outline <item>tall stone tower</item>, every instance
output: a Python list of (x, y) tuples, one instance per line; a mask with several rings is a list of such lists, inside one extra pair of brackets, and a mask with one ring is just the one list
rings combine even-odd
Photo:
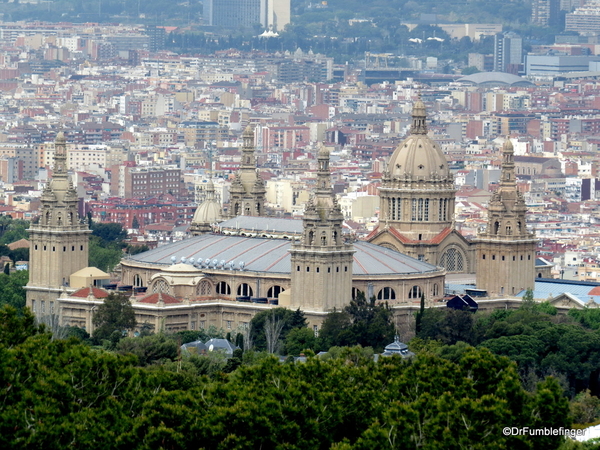
[(265, 206), (266, 192), (264, 180), (260, 176), (257, 169), (254, 145), (254, 134), (249, 125), (243, 132), (243, 138), (242, 157), (240, 169), (237, 174), (230, 187), (230, 209), (228, 215), (230, 218), (242, 215), (247, 216), (262, 216), (266, 215)]
[(414, 104), (410, 134), (394, 151), (383, 174), (380, 190), (380, 218), (377, 228), (366, 238), (369, 242), (396, 250), (423, 261), (443, 267), (449, 272), (473, 272), (474, 247), (459, 233), (454, 229), (455, 194), (454, 179), (444, 154), (438, 144), (428, 136), (425, 104), (420, 99)]
[(517, 189), (515, 174), (514, 153), (512, 144), (508, 138), (502, 148), (502, 169), (499, 189), (495, 192), (490, 200), (488, 208), (488, 221), (486, 230), (479, 234), (476, 242), (477, 250), (477, 288), (487, 290), (489, 296), (514, 295), (524, 289), (533, 288), (535, 279), (535, 262), (536, 240), (534, 234), (526, 229), (526, 207), (523, 197)]
[(54, 313), (54, 302), (64, 287), (68, 286), (71, 274), (88, 266), (88, 248), (90, 231), (86, 224), (80, 222), (78, 211), (78, 200), (76, 192), (68, 176), (66, 142), (64, 134), (60, 131), (55, 142), (55, 153), (52, 177), (41, 195), (41, 212), (39, 222), (30, 226), (30, 246), (29, 282), (27, 286), (27, 305), (38, 316)]
[(290, 307), (311, 311), (329, 311), (335, 308), (339, 310), (348, 304), (352, 297), (352, 270), (354, 250), (352, 244), (345, 243), (342, 236), (343, 215), (332, 190), (329, 169), (329, 152), (321, 145), (318, 154), (318, 163), (317, 186), (314, 196), (310, 198), (304, 213), (303, 224), (304, 228), (301, 242), (293, 245), (291, 249), (291, 285), (292, 289)]

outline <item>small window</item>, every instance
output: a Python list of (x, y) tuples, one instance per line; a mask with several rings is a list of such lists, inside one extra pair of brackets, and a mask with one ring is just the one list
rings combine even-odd
[(516, 256), (513, 255), (512, 260), (515, 261), (516, 261)]
[(501, 258), (502, 258), (502, 261), (505, 261), (505, 257), (503, 254)]
[(75, 246), (72, 246), (72, 251), (75, 251)]
[(528, 255), (528, 260), (531, 260), (531, 255)]
[(35, 250), (38, 250), (38, 246), (37, 243), (34, 247)]
[(297, 266), (297, 271), (300, 271), (300, 266)]
[(67, 248), (66, 246), (63, 246), (63, 252), (66, 252)]
[(336, 272), (339, 272), (339, 267), (336, 267)]
[(496, 259), (495, 255), (492, 255), (492, 260), (495, 260)]
[(310, 272), (310, 268), (308, 265), (306, 268), (306, 272)]
[(81, 251), (83, 251), (83, 245), (81, 245), (80, 248)]
[(318, 266), (316, 269), (317, 274), (318, 273), (320, 273), (320, 269)]
[(55, 246), (52, 247), (52, 248), (53, 253), (54, 252), (56, 251)]
[(522, 262), (523, 258), (523, 255), (520, 255), (520, 259)]
[(483, 261), (484, 260), (486, 259), (486, 255), (484, 253), (482, 256)]
[(331, 273), (331, 267), (328, 267), (328, 273)]

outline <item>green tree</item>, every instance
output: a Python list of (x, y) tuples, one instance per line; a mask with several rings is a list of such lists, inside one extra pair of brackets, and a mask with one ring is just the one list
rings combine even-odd
[[(0, 243), (5, 245), (19, 240), (28, 238), (28, 229), (30, 225), (29, 221), (18, 219), (10, 219), (3, 230), (0, 239)], [(7, 217), (6, 215), (1, 217)]]
[(7, 304), (16, 308), (20, 311), (24, 309), (26, 302), (26, 292), (24, 288), (28, 281), (29, 277), (29, 271), (16, 271), (10, 274), (0, 273), (0, 305)]
[(458, 310), (451, 308), (430, 308), (425, 310), (422, 316), (418, 337), (425, 339), (429, 339), (438, 340), (447, 345), (457, 344), (460, 340), (471, 344), (474, 343), (473, 320), (473, 313), (467, 310)]
[(145, 366), (163, 360), (168, 360), (172, 361), (176, 360), (179, 355), (179, 344), (171, 337), (161, 334), (139, 337), (127, 337), (120, 340), (116, 347), (116, 352), (124, 355), (129, 354), (135, 355), (140, 366)]
[(265, 327), (268, 323), (273, 329), (275, 325), (282, 325), (276, 340), (284, 342), (288, 334), (292, 329), (306, 327), (306, 320), (303, 313), (299, 310), (293, 311), (286, 308), (274, 308), (274, 309), (261, 312), (254, 316), (250, 324), (251, 333), (253, 342), (256, 349), (262, 351), (267, 350), (267, 337), (265, 334)]
[(374, 296), (370, 301), (366, 300), (364, 293), (359, 292), (356, 298), (340, 312), (335, 311), (327, 315), (324, 321), (319, 334), (320, 348), (326, 349), (332, 346), (349, 346), (360, 345), (364, 347), (372, 347), (378, 352), (382, 352), (385, 346), (394, 340), (395, 330), (392, 319), (393, 314), (387, 304), (376, 304)]
[(127, 237), (127, 231), (123, 228), (121, 224), (115, 223), (106, 223), (94, 222), (91, 227), (92, 235), (100, 238), (104, 244), (113, 243), (120, 243), (124, 241)]
[(89, 253), (89, 266), (96, 267), (106, 272), (110, 272), (120, 261), (123, 255), (122, 249), (115, 243), (109, 244), (111, 243), (106, 244), (97, 236), (93, 236), (90, 238)]
[(134, 310), (128, 298), (121, 294), (111, 293), (98, 308), (93, 317), (93, 322), (95, 329), (92, 336), (97, 343), (104, 339), (109, 339), (113, 335), (122, 336), (135, 328), (136, 323)]
[(307, 349), (315, 350), (317, 342), (317, 340), (313, 331), (306, 328), (293, 328), (288, 334), (285, 340), (285, 354), (297, 356), (303, 351)]

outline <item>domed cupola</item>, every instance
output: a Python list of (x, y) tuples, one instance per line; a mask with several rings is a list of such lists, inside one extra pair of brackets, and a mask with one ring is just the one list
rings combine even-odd
[(390, 178), (419, 181), (434, 180), (446, 180), (452, 178), (446, 159), (439, 145), (429, 138), (427, 132), (425, 104), (419, 99), (413, 107), (412, 122), (409, 136), (398, 146), (390, 158), (386, 175)]
[(380, 190), (380, 221), (378, 232), (391, 227), (397, 236), (401, 235), (403, 240), (422, 243), (433, 239), (444, 231), (452, 228), (455, 198), (454, 180), (447, 161), (439, 145), (428, 136), (426, 108), (420, 97), (414, 104), (410, 132), (404, 141), (400, 143), (390, 158), (382, 179)]

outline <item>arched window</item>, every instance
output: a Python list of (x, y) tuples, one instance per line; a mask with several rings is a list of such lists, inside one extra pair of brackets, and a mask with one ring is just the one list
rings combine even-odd
[(439, 294), (439, 285), (436, 283), (434, 283), (432, 287), (432, 295), (434, 296), (438, 296)]
[(284, 291), (284, 289), (280, 286), (277, 285), (273, 286), (268, 289), (267, 296), (269, 298), (278, 298), (280, 293)]
[(462, 253), (458, 249), (454, 248), (451, 248), (442, 254), (440, 261), (440, 265), (445, 268), (449, 272), (460, 272), (464, 271), (464, 261)]
[(170, 287), (165, 279), (158, 279), (153, 282), (152, 288), (152, 292), (155, 293), (159, 293), (170, 294)]
[(201, 280), (199, 284), (196, 287), (196, 294), (200, 296), (207, 296), (212, 294), (212, 284), (210, 281), (206, 280)]
[(353, 287), (352, 290), (352, 299), (356, 299), (359, 293), (362, 293), (362, 291), (357, 288)]
[(422, 291), (420, 287), (416, 285), (412, 287), (409, 292), (409, 299), (416, 299), (421, 297)]
[(238, 296), (251, 296), (253, 295), (253, 291), (249, 284), (246, 283), (242, 283), (242, 284), (238, 286), (237, 293)]
[(217, 294), (222, 295), (230, 296), (231, 294), (231, 288), (226, 282), (222, 281), (217, 284), (216, 289)]
[(377, 295), (377, 299), (380, 300), (392, 300), (396, 299), (396, 295), (394, 290), (390, 287), (385, 287), (379, 291)]
[(142, 287), (143, 285), (143, 280), (141, 276), (137, 274), (133, 277), (133, 286), (136, 287)]

